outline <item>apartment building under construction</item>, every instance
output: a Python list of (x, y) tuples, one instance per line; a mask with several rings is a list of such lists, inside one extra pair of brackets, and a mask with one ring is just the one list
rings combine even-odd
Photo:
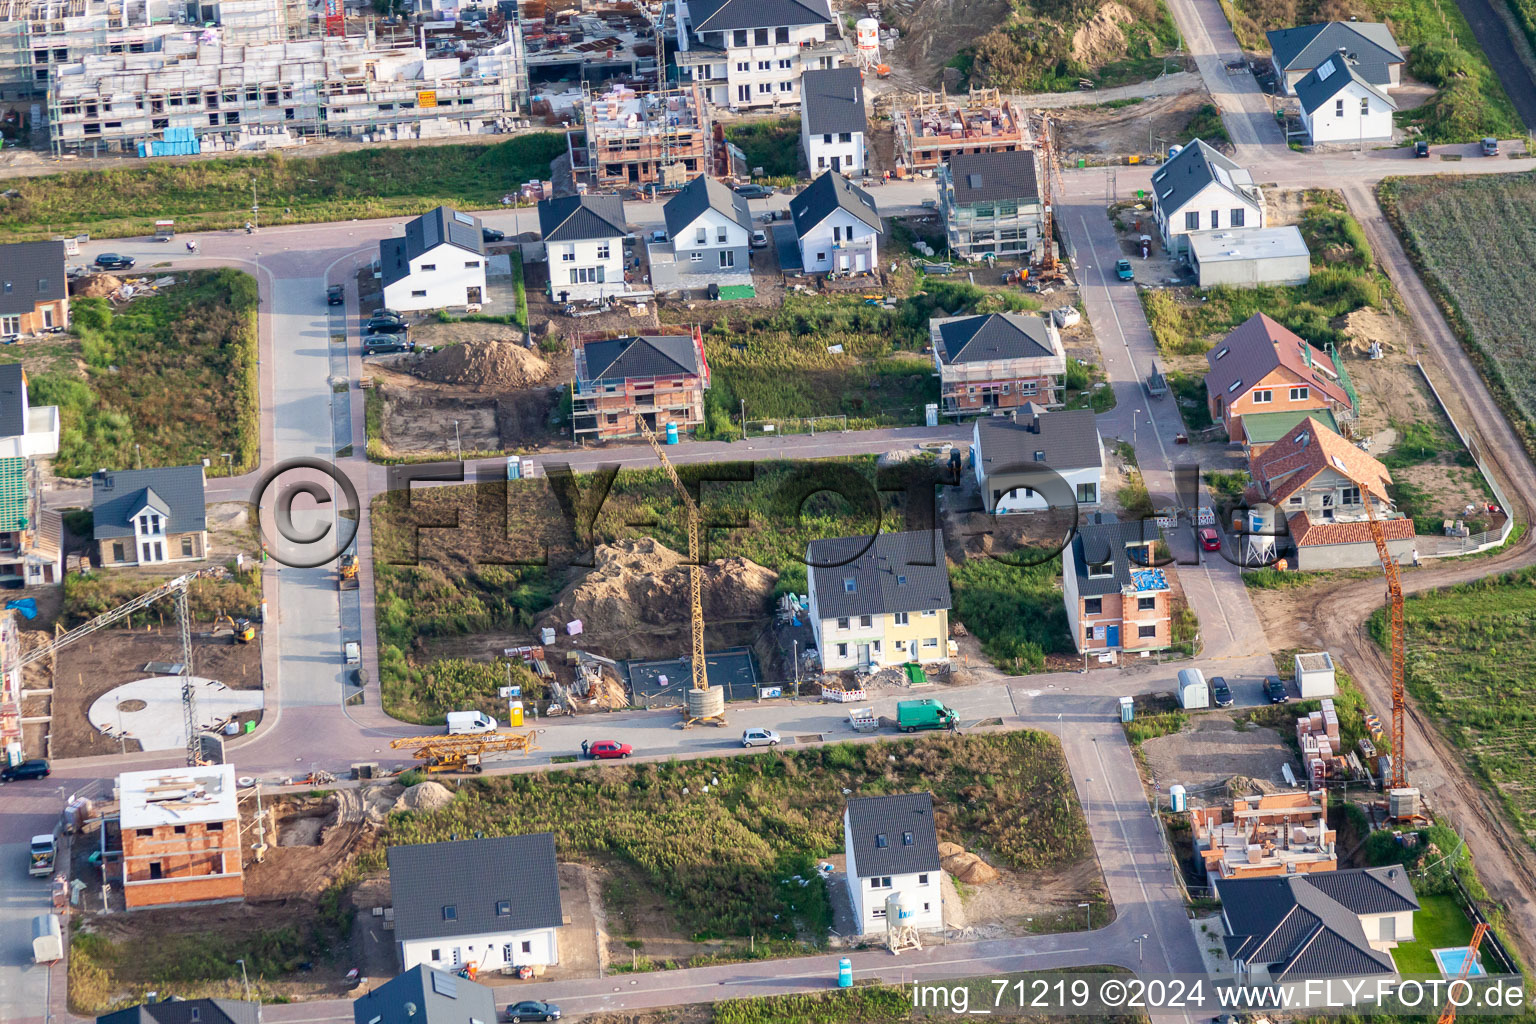
[(692, 83), (660, 92), (640, 92), (620, 84), (594, 95), (583, 85), (582, 105), (586, 132), (569, 134), (573, 169), (595, 188), (608, 189), (654, 184), (666, 187), (680, 187), (696, 175), (711, 171), (711, 129), (701, 86)]
[(906, 106), (898, 104), (892, 111), (896, 140), (896, 157), (899, 174), (932, 172), (952, 156), (971, 153), (1009, 152), (1033, 147), (1034, 141), (1026, 118), (998, 90), (972, 88), (967, 96), (950, 96), (944, 92), (921, 92)]

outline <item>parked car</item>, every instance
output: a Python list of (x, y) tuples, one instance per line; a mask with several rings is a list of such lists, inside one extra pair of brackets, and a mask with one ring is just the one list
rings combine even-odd
[(1115, 269), (1117, 277), (1121, 280), (1128, 281), (1134, 279), (1134, 272), (1131, 264), (1129, 260), (1123, 258), (1116, 261)]
[(0, 769), (0, 781), (8, 782), (26, 780), (47, 778), (52, 772), (48, 761), (44, 759), (32, 759)]
[(561, 1019), (561, 1010), (557, 1005), (537, 1000), (528, 1000), (508, 1005), (506, 1019), (511, 1022), (534, 1021), (552, 1021)]
[(1228, 707), (1234, 703), (1233, 693), (1223, 677), (1216, 676), (1209, 679), (1212, 699), (1216, 707)]
[(120, 270), (132, 268), (136, 263), (133, 258), (113, 253), (104, 253), (97, 256), (93, 262), (98, 267), (105, 270)]
[(376, 308), (370, 314), (370, 322), (375, 321), (382, 321), (386, 320), (394, 322), (405, 322), (405, 315), (401, 312), (386, 308)]
[(1203, 550), (1209, 552), (1216, 552), (1221, 550), (1221, 539), (1215, 527), (1203, 527), (1198, 532), (1199, 541)]
[(362, 355), (367, 356), (381, 354), (389, 354), (414, 351), (415, 343), (408, 340), (406, 335), (395, 333), (367, 334), (362, 341)]
[(758, 199), (770, 197), (775, 194), (775, 188), (753, 183), (734, 186), (733, 191), (738, 195), (747, 199)]
[(1414, 156), (1417, 158), (1427, 158), (1431, 155), (1428, 142), (1421, 139), (1414, 142)]
[(1271, 675), (1265, 677), (1265, 692), (1270, 704), (1282, 704), (1289, 702), (1289, 695), (1285, 683), (1277, 676)]
[(411, 326), (407, 323), (385, 319), (377, 322), (370, 320), (366, 326), (366, 333), (371, 334), (408, 335)]
[(609, 740), (601, 740), (587, 745), (587, 757), (594, 759), (626, 759), (633, 753), (631, 745)]
[(649, 242), (653, 244), (659, 244), (664, 243), (668, 240), (666, 231), (658, 229), (652, 231), (649, 237)]
[(761, 745), (774, 746), (780, 745), (781, 740), (779, 734), (773, 730), (764, 728), (750, 728), (743, 731), (742, 738), (742, 745), (748, 748)]
[(1486, 137), (1481, 140), (1481, 151), (1484, 156), (1497, 156), (1499, 152), (1499, 143), (1496, 138)]
[(327, 299), (328, 305), (344, 305), (345, 297), (344, 285), (337, 284), (331, 285), (327, 288)]
[(482, 238), (484, 242), (489, 243), (500, 242), (505, 239), (505, 232), (499, 229), (487, 227), (482, 227)]
[(752, 248), (757, 249), (766, 248), (768, 245), (768, 240), (765, 230), (757, 229), (752, 232), (750, 244)]

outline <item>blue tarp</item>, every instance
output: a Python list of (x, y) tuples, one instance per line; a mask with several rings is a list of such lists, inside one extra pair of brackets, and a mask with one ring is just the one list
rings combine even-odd
[(8, 601), (5, 606), (7, 610), (15, 610), (21, 613), (24, 618), (31, 620), (35, 618), (37, 613), (37, 607), (35, 598), (22, 598)]
[(139, 157), (151, 156), (200, 155), (200, 144), (192, 128), (187, 127), (165, 128), (162, 139), (138, 144)]

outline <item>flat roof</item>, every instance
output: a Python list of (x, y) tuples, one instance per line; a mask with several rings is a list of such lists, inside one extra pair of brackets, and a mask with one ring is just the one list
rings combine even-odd
[(193, 768), (174, 768), (122, 773), (117, 780), (120, 804), (120, 823), (122, 828), (145, 828), (165, 825), (235, 820), (238, 816), (234, 765), (225, 764)]
[(1243, 415), (1241, 427), (1248, 444), (1273, 444), (1287, 436), (1291, 430), (1307, 418), (1312, 418), (1337, 433), (1338, 424), (1330, 409), (1310, 409), (1306, 410), (1293, 410), (1269, 413), (1252, 413)]
[(1289, 225), (1275, 228), (1247, 228), (1194, 232), (1187, 234), (1194, 257), (1201, 263), (1210, 263), (1274, 258), (1309, 257), (1310, 253), (1297, 226)]

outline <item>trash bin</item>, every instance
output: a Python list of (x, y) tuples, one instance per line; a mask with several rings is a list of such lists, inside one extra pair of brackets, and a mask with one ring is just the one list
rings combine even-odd
[(843, 988), (853, 987), (853, 974), (851, 960), (847, 956), (839, 959), (838, 987)]

